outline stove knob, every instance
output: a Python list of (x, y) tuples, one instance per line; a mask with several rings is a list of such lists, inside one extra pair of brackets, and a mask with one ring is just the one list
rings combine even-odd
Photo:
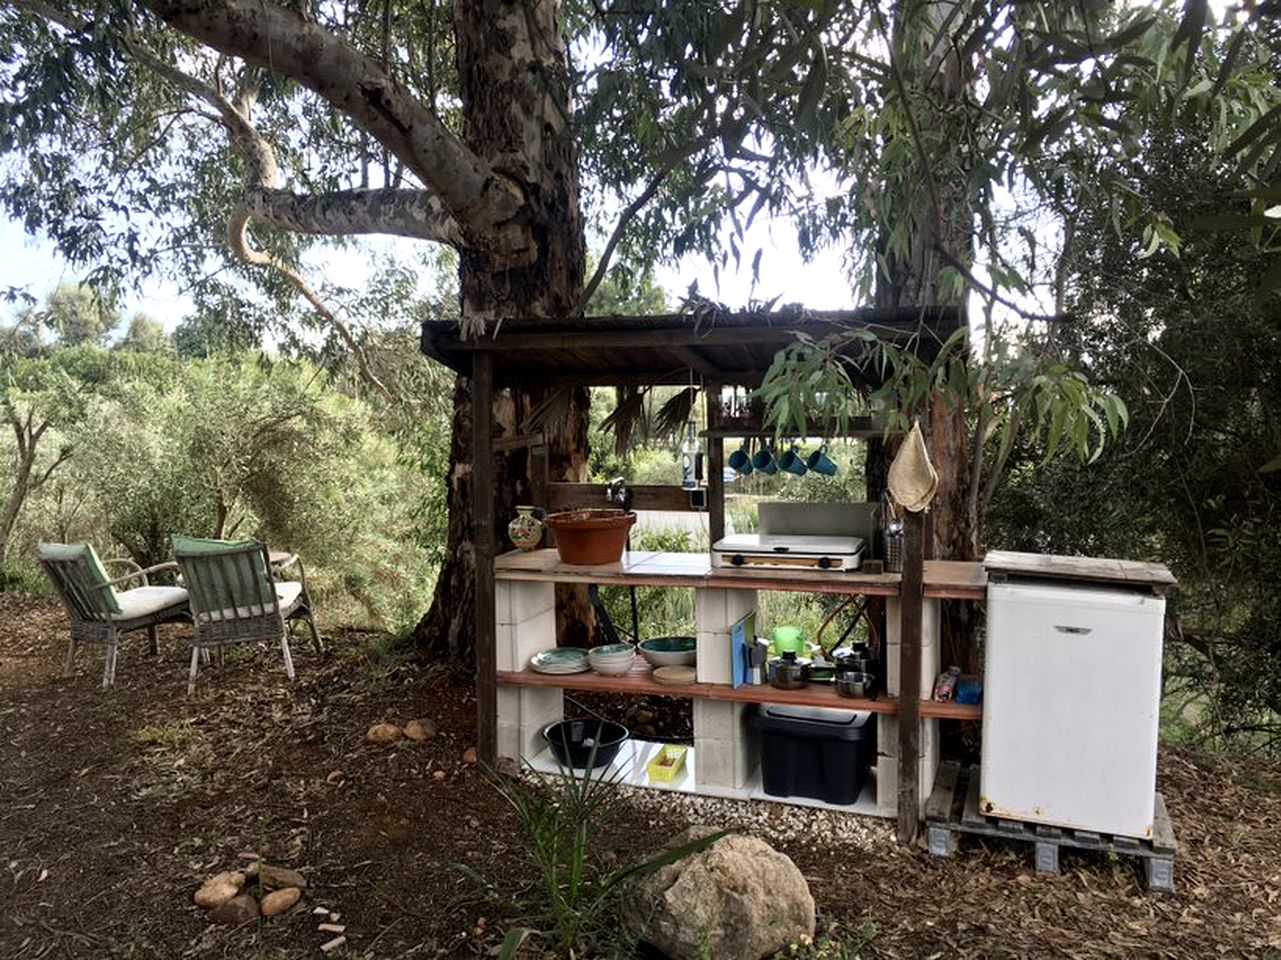
[(745, 562), (745, 558), (741, 555), (736, 554), (731, 556), (730, 561), (732, 565), (737, 566), (742, 566)]
[(827, 569), (831, 568), (833, 564), (831, 558), (824, 556), (818, 559), (818, 566), (822, 569)]

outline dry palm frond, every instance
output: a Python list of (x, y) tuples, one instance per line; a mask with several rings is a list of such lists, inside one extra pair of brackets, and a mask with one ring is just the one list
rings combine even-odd
[(552, 389), (531, 407), (526, 419), (526, 430), (531, 433), (541, 432), (548, 437), (559, 437), (565, 435), (569, 427), (574, 410), (572, 387), (565, 386)]
[(697, 389), (690, 387), (681, 390), (665, 402), (657, 412), (654, 418), (653, 434), (658, 437), (677, 436), (690, 418), (697, 396)]
[(616, 389), (616, 408), (601, 422), (601, 429), (614, 433), (614, 450), (617, 455), (622, 456), (638, 442), (643, 443), (648, 439), (650, 428), (645, 402), (648, 394), (648, 388), (633, 386), (623, 386)]

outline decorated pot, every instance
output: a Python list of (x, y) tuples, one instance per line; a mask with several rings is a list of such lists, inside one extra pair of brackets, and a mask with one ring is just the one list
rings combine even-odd
[(508, 533), (513, 544), (522, 550), (532, 550), (538, 547), (543, 535), (543, 523), (534, 515), (535, 507), (527, 505), (517, 506), (517, 516), (511, 520), (508, 526)]

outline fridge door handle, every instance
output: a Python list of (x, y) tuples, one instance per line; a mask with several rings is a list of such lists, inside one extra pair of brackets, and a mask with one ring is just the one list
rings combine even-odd
[(1092, 628), (1078, 626), (1064, 625), (1055, 625), (1055, 629), (1062, 633), (1074, 635), (1087, 635), (1092, 632)]

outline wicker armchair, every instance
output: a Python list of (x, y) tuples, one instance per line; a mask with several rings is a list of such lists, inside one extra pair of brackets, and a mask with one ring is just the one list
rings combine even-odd
[(276, 581), (272, 571), (297, 563), (302, 572), (301, 562), (291, 554), (274, 565), (265, 544), (252, 541), (239, 543), (174, 537), (174, 553), (189, 593), (194, 632), (188, 691), (189, 696), (195, 689), (201, 656), (213, 648), (222, 651), (227, 645), (249, 642), (279, 642), (287, 676), (292, 681), (295, 675), (289, 644), (290, 624), (301, 619), (308, 624), (317, 653), (323, 649), (314, 621), (304, 570), (299, 581)]
[[(103, 563), (89, 544), (40, 543), (36, 551), (37, 558), (64, 605), (69, 618), (70, 638), (63, 674), (70, 676), (78, 646), (83, 643), (101, 644), (106, 648), (102, 685), (105, 690), (115, 679), (118, 639), (125, 633), (142, 629), (147, 631), (152, 654), (158, 653), (157, 625), (188, 618), (188, 593), (179, 587), (151, 586), (148, 575), (176, 567), (171, 561), (143, 569), (130, 559), (111, 558), (105, 563), (126, 565), (134, 569), (116, 579), (108, 579)], [(131, 589), (116, 590), (126, 584), (138, 581), (142, 584)]]

